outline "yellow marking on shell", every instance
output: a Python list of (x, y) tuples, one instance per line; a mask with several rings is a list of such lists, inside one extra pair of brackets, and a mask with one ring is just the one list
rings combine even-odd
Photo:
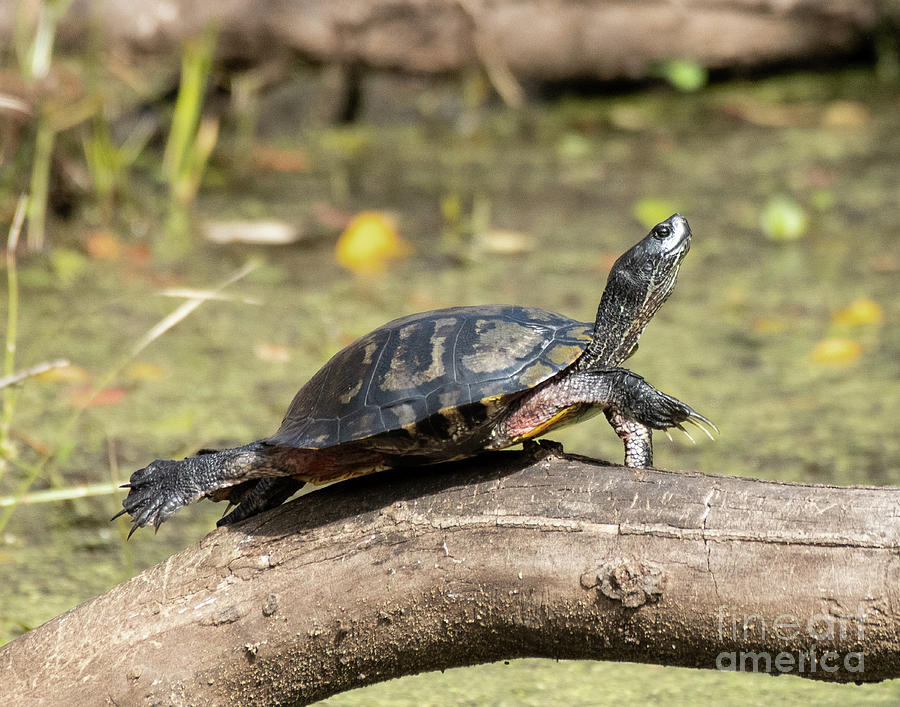
[(458, 440), (462, 433), (467, 427), (466, 421), (459, 408), (452, 405), (441, 409), (437, 413), (448, 422), (447, 433), (450, 439), (454, 441)]
[(442, 318), (434, 321), (432, 340), (431, 363), (428, 371), (423, 372), (430, 376), (426, 381), (431, 380), (444, 374), (444, 356), (448, 332), (443, 329), (451, 330), (456, 325), (457, 320), (453, 318)]
[[(429, 353), (430, 358), (425, 366), (423, 361), (418, 361), (418, 354), (412, 357), (406, 356), (395, 356), (391, 361), (390, 369), (386, 372), (381, 381), (381, 387), (386, 390), (404, 390), (415, 388), (442, 376), (445, 372), (443, 360), (446, 338), (437, 334), (440, 328), (445, 325), (455, 323), (454, 319), (440, 319), (430, 323), (433, 327), (431, 339), (432, 347)], [(401, 342), (407, 340), (421, 324), (417, 322), (401, 328), (398, 333)]]
[(361, 389), (363, 382), (361, 378), (357, 383), (344, 394), (339, 397), (339, 401), (344, 404), (349, 403), (353, 397), (359, 393)]
[(417, 414), (413, 405), (409, 404), (402, 404), (391, 407), (390, 410), (397, 418), (398, 424), (402, 427), (416, 423)]
[(447, 410), (453, 409), (458, 403), (458, 399), (459, 395), (458, 391), (452, 390), (453, 391), (448, 391), (438, 394), (438, 402), (440, 406), (439, 413), (445, 414)]
[(373, 362), (374, 358), (374, 354), (378, 347), (377, 342), (371, 342), (365, 346), (364, 351), (363, 365), (369, 365)]
[(462, 356), (462, 364), (468, 370), (477, 373), (491, 372), (496, 369), (498, 352), (502, 352), (504, 359), (521, 359), (531, 353), (535, 345), (535, 333), (519, 323), (500, 320), (476, 320), (475, 325), (476, 334), (473, 352)]
[(520, 377), (521, 382), (525, 387), (530, 387), (550, 377), (556, 370), (545, 364), (538, 362), (523, 371)]
[(586, 325), (580, 333), (576, 334), (575, 338), (579, 340), (586, 341), (591, 341), (593, 338), (593, 328)]
[(547, 353), (547, 357), (554, 363), (561, 366), (574, 362), (583, 351), (583, 347), (575, 345), (557, 345), (550, 348)]

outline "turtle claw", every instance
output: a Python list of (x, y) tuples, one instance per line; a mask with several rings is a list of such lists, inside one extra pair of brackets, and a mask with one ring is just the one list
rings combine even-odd
[(695, 440), (685, 428), (679, 423), (673, 426), (678, 429), (689, 439), (692, 444), (696, 444)]
[(703, 432), (710, 440), (715, 441), (713, 433), (720, 434), (718, 427), (709, 419), (693, 410), (691, 414), (685, 422), (691, 423)]
[[(701, 424), (697, 424), (695, 421), (695, 426), (699, 428), (711, 441), (715, 441), (715, 437), (711, 431), (705, 426)], [(719, 432), (717, 428), (713, 425), (713, 430), (718, 434)]]
[(111, 517), (109, 522), (115, 521), (118, 518), (123, 515), (127, 512), (124, 508), (118, 512), (113, 516)]
[(719, 434), (717, 426), (705, 416), (697, 412), (689, 405), (673, 397), (654, 389), (649, 397), (650, 403), (649, 409), (645, 409), (641, 414), (635, 416), (638, 421), (651, 428), (663, 430), (671, 441), (671, 435), (668, 431), (669, 428), (678, 428), (694, 445), (697, 441), (685, 428), (683, 423), (690, 423), (696, 426), (711, 440), (715, 439), (713, 433)]

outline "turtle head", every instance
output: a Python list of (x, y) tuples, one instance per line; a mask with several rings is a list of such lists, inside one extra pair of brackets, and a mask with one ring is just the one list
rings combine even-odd
[(623, 296), (640, 302), (640, 310), (635, 316), (644, 316), (648, 321), (673, 290), (679, 267), (690, 248), (691, 230), (686, 218), (677, 213), (652, 228), (648, 235), (617, 259), (611, 270), (604, 293), (618, 297)]
[(592, 340), (582, 357), (582, 366), (618, 365), (632, 353), (643, 330), (652, 317), (673, 291), (680, 264), (690, 249), (691, 229), (686, 219), (677, 213), (652, 228), (648, 235), (617, 259), (610, 272), (597, 314)]

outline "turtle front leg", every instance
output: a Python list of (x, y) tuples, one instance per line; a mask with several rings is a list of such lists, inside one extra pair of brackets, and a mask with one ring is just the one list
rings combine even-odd
[(712, 438), (711, 430), (718, 432), (716, 425), (683, 402), (654, 388), (639, 376), (628, 371), (634, 379), (628, 378), (621, 379), (626, 392), (624, 408), (615, 406), (605, 408), (605, 416), (625, 446), (625, 466), (636, 468), (650, 467), (653, 463), (652, 429), (679, 428), (693, 441), (681, 423), (690, 422), (696, 425)]
[[(233, 509), (216, 522), (218, 527), (229, 525), (280, 505), (306, 484), (292, 477), (268, 477), (245, 482), (237, 486), (224, 489), (222, 500), (227, 500)], [(217, 494), (213, 494), (213, 499), (218, 501)]]
[(656, 389), (640, 376), (626, 369), (614, 367), (571, 372), (549, 382), (521, 401), (494, 429), (489, 447), (497, 449), (537, 436), (570, 419), (570, 412), (582, 405), (598, 406), (604, 410), (609, 421), (625, 445), (625, 466), (646, 467), (652, 464), (652, 429), (680, 428), (682, 422), (690, 422), (716, 430), (715, 425), (688, 405)]
[(652, 429), (632, 419), (628, 419), (619, 412), (607, 409), (605, 415), (610, 424), (624, 444), (625, 448), (624, 466), (634, 468), (643, 468), (652, 466), (653, 460)]

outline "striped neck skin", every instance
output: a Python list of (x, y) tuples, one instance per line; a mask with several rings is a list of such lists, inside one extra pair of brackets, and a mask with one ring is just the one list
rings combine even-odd
[(597, 313), (592, 340), (579, 360), (578, 367), (582, 369), (600, 366), (618, 366), (633, 352), (644, 329), (656, 312), (673, 292), (681, 262), (689, 250), (691, 232), (686, 220), (676, 214), (655, 227), (647, 236), (618, 259), (611, 270)]

